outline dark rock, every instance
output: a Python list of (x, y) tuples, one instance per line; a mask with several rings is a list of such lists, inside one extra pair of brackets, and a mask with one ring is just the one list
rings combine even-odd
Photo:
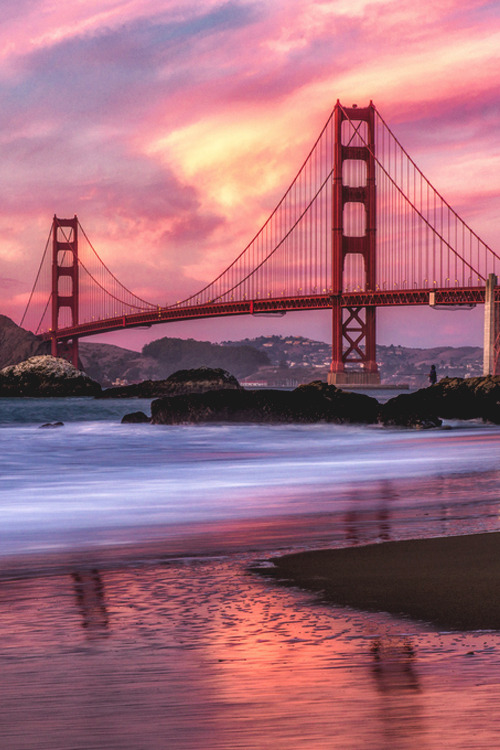
[(436, 385), (408, 394), (402, 394), (381, 405), (374, 398), (358, 393), (345, 391), (320, 381), (300, 386), (293, 391), (264, 390), (258, 391), (236, 389), (228, 390), (217, 390), (164, 397), (153, 401), (151, 423), (156, 424), (169, 424), (207, 422), (309, 423), (319, 422), (373, 424), (377, 422), (384, 425), (427, 429), (442, 426), (442, 418), (457, 419), (479, 418), (500, 424), (500, 377), (483, 378), (457, 379), (443, 379)]
[(460, 378), (445, 378), (427, 390), (430, 391), (428, 398), (438, 404), (438, 414), (444, 418), (467, 420), (477, 418), (500, 425), (500, 376), (484, 376), (464, 379)]
[(121, 421), (122, 424), (135, 424), (148, 423), (152, 420), (145, 413), (141, 411), (137, 411), (129, 414), (124, 415)]
[(225, 370), (218, 368), (201, 367), (194, 369), (177, 371), (164, 380), (154, 381), (150, 380), (127, 386), (122, 386), (105, 389), (101, 394), (100, 398), (129, 398), (133, 397), (144, 398), (155, 398), (163, 396), (170, 396), (194, 393), (203, 393), (211, 390), (234, 389), (242, 390), (240, 385), (234, 376)]
[(435, 405), (428, 397), (426, 393), (429, 389), (422, 389), (412, 394), (402, 394), (391, 399), (380, 407), (379, 422), (386, 426), (394, 426), (411, 427), (423, 429), (435, 428), (441, 426), (442, 422), (438, 415)]
[(313, 423), (322, 421), (336, 423), (373, 423), (377, 420), (379, 405), (376, 400), (362, 394), (348, 393), (322, 383), (316, 382), (306, 386), (302, 386), (291, 392), (275, 390), (221, 390), (160, 398), (152, 402), (152, 424), (167, 424), (213, 422), (293, 423)]
[(101, 386), (65, 360), (46, 355), (32, 357), (21, 363), (3, 368), (0, 372), (0, 396), (19, 397), (48, 397), (95, 396), (101, 392)]
[(327, 412), (327, 421), (349, 422), (371, 424), (377, 422), (380, 405), (376, 399), (367, 395), (350, 391), (346, 391), (321, 381), (314, 381), (308, 384), (301, 385), (293, 392), (298, 399), (305, 399), (311, 406), (314, 402), (319, 413)]
[(495, 423), (500, 425), (500, 375), (464, 379), (460, 378), (444, 378), (434, 385), (410, 394), (402, 394), (390, 400), (381, 407), (380, 422), (387, 425), (418, 426), (419, 419), (423, 426), (432, 426), (432, 423), (440, 423), (440, 418), (465, 420), (478, 418)]
[(142, 382), (129, 385), (108, 387), (103, 390), (97, 398), (154, 398), (163, 395), (165, 391), (166, 380), (147, 380)]
[(175, 395), (179, 395), (179, 389), (187, 388), (186, 392), (194, 392), (195, 388), (200, 389), (196, 392), (203, 392), (209, 385), (211, 390), (216, 385), (226, 388), (240, 389), (241, 387), (236, 378), (225, 369), (220, 368), (198, 367), (200, 368), (178, 370), (170, 375), (167, 381), (173, 388), (177, 387), (177, 391)]
[(60, 422), (47, 423), (40, 425), (40, 428), (55, 428), (59, 427), (64, 426), (64, 423), (59, 421)]

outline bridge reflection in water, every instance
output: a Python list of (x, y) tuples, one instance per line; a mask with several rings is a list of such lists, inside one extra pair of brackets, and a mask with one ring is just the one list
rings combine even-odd
[(108, 615), (105, 601), (104, 586), (102, 577), (100, 573), (96, 568), (89, 571), (77, 571), (72, 574), (76, 599), (77, 604), (82, 616), (82, 626), (89, 637), (96, 637), (108, 634)]

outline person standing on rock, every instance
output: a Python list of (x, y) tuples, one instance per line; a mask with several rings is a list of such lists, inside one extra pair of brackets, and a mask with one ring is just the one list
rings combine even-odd
[(428, 376), (430, 385), (434, 385), (437, 381), (437, 375), (436, 368), (434, 364), (432, 364), (431, 367), (430, 371)]

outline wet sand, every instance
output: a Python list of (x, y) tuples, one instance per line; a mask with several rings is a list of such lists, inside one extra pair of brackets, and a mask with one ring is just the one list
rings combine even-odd
[(379, 611), (408, 616), (454, 630), (500, 630), (500, 533), (488, 533), (453, 537), (390, 542), (351, 548), (313, 551), (274, 558), (275, 569), (270, 573), (281, 579), (286, 579), (303, 588), (321, 592), (321, 597), (334, 603), (371, 611)]
[[(124, 560), (111, 566), (110, 559), (80, 562), (46, 566), (44, 574), (24, 571), (0, 579), (0, 726), (3, 750), (155, 750), (167, 747), (177, 750), (260, 750), (264, 748), (366, 750), (442, 750), (444, 737), (451, 748), (466, 750), (494, 747), (500, 730), (500, 632), (443, 632), (424, 623), (317, 602), (317, 594), (279, 585), (248, 570), (256, 562), (254, 553), (197, 558)], [(259, 556), (263, 563), (273, 553)]]

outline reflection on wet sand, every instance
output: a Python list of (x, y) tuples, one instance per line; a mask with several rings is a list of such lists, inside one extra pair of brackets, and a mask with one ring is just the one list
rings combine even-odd
[[(438, 475), (417, 480), (385, 480), (356, 485), (344, 491), (341, 503), (346, 507), (340, 527), (344, 530), (341, 546), (355, 546), (405, 537), (409, 538), (425, 536), (443, 536), (497, 529), (500, 512), (500, 471), (481, 474), (466, 474)], [(401, 525), (406, 527), (402, 533)], [(396, 535), (392, 528), (395, 524)], [(420, 508), (416, 514), (415, 507)]]
[[(394, 503), (400, 498), (393, 483), (388, 480), (370, 485), (370, 499), (376, 508), (373, 514), (373, 521), (371, 533), (375, 535), (376, 539), (382, 541), (389, 541), (391, 537), (391, 516), (392, 510), (391, 503)], [(366, 534), (366, 514), (363, 509), (363, 494), (366, 496), (366, 489), (362, 495), (357, 489), (353, 489), (350, 498), (350, 507), (345, 516), (345, 536), (348, 546), (356, 546), (362, 543), (367, 543)]]
[(372, 673), (376, 687), (380, 695), (380, 720), (388, 748), (414, 748), (417, 738), (422, 749), (427, 747), (422, 688), (418, 672), (416, 651), (411, 638), (387, 635), (375, 638), (370, 649), (373, 657)]
[(72, 573), (77, 604), (82, 614), (82, 627), (86, 630), (88, 637), (95, 637), (107, 635), (108, 622), (108, 615), (105, 602), (103, 581), (98, 569), (94, 569), (89, 572), (85, 571), (77, 572)]
[[(246, 570), (251, 557), (239, 557), (134, 565), (117, 569), (81, 569), (59, 575), (0, 582), (0, 629), (2, 682), (0, 689), (0, 723), (5, 750), (83, 750), (94, 749), (147, 750), (168, 747), (184, 750), (244, 748), (254, 750), (261, 748), (367, 750), (442, 748), (443, 736), (453, 748), (482, 748), (495, 745), (496, 705), (499, 699), (500, 639), (499, 634), (442, 634), (412, 622), (316, 604), (312, 595), (275, 586)], [(474, 721), (481, 724), (481, 738), (477, 744), (469, 728), (471, 700), (474, 707)]]
[(494, 748), (500, 727), (497, 705), (500, 699), (500, 633), (444, 633), (411, 621), (318, 604), (312, 594), (283, 588), (249, 572), (250, 564), (294, 547), (353, 546), (394, 539), (467, 533), (499, 529), (498, 472), (395, 481), (383, 480), (330, 489), (338, 512), (311, 512), (198, 526), (192, 524), (168, 528), (160, 539), (143, 547), (109, 547), (82, 554), (5, 563), (0, 581), (0, 724), (3, 750), (139, 750), (173, 747), (177, 750), (259, 750), (265, 747), (293, 750), (435, 750), (443, 748), (443, 739), (456, 750)]

